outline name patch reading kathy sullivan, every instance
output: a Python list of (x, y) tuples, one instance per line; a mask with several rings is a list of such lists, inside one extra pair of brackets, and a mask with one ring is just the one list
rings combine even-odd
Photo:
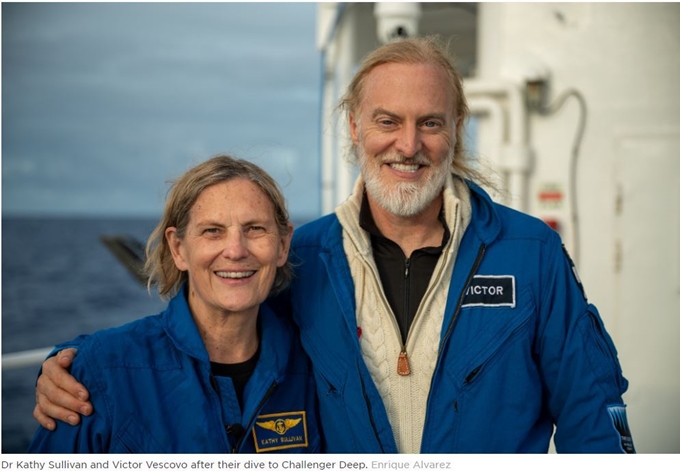
[(472, 280), (464, 295), (462, 307), (484, 306), (487, 307), (510, 307), (514, 308), (516, 303), (515, 294), (515, 277), (511, 275), (475, 275)]
[(264, 415), (258, 416), (252, 431), (255, 442), (255, 448), (258, 453), (263, 452), (308, 446), (308, 442), (306, 420), (306, 411), (298, 411)]

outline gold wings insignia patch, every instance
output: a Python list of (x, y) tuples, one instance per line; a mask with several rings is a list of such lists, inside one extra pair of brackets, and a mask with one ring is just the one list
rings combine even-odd
[(285, 434), (289, 429), (296, 426), (301, 422), (302, 418), (293, 419), (287, 418), (289, 419), (279, 419), (263, 422), (256, 422), (257, 425), (263, 428), (277, 433), (281, 435)]
[(255, 448), (256, 452), (267, 452), (280, 451), (288, 449), (293, 449), (304, 448), (308, 446), (308, 436), (306, 420), (306, 411), (297, 411), (293, 412), (284, 412), (268, 414), (258, 416), (252, 428), (252, 433), (255, 444)]
[(273, 421), (261, 422), (256, 422), (257, 425), (265, 429), (273, 431), (276, 431), (275, 427), (276, 421), (275, 421), (271, 420)]
[(298, 418), (296, 419), (287, 419), (285, 420), (285, 424), (287, 429), (291, 428), (297, 425), (301, 422), (302, 418)]

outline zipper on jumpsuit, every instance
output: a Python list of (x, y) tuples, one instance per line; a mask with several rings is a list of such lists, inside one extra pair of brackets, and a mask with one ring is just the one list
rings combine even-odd
[[(486, 245), (482, 244), (478, 252), (477, 256), (469, 273), (462, 291), (460, 295), (450, 323), (445, 334), (442, 338), (437, 362), (435, 370), (435, 373), (441, 363), (444, 345), (452, 332), (459, 313), (460, 312), (464, 295), (478, 269), (486, 249)], [(469, 383), (477, 374), (481, 367), (478, 367), (466, 376), (465, 383)], [(458, 412), (458, 405), (456, 400), (453, 406), (455, 412)], [(430, 397), (432, 394), (433, 384), (430, 385)], [(426, 418), (425, 427), (427, 424), (427, 416)], [(429, 405), (429, 395), (427, 404)]]
[[(362, 393), (367, 406), (369, 421), (373, 430), (375, 436), (382, 453), (386, 453), (379, 436), (373, 415), (372, 406), (369, 398), (367, 394), (365, 386), (363, 376), (359, 375), (360, 380), (362, 389)], [(357, 368), (360, 374), (360, 368), (358, 365)]]
[[(248, 432), (252, 427), (252, 425), (263, 406), (269, 398), (278, 387), (278, 383), (275, 381), (273, 381), (260, 402), (257, 407), (253, 415), (249, 421), (244, 431), (244, 432)], [(237, 444), (232, 451), (232, 453), (238, 453), (244, 440), (245, 440), (246, 435), (242, 435)]]
[(223, 420), (221, 411), (222, 409), (222, 405), (219, 387), (217, 382), (214, 376), (210, 370), (208, 370), (210, 384), (216, 396), (217, 400), (217, 406), (219, 406), (218, 416), (218, 420), (220, 424), (224, 425), (225, 435), (224, 441), (226, 446), (227, 446), (226, 451), (230, 451), (231, 445), (229, 440), (230, 436), (233, 432), (232, 430), (232, 426), (222, 424)]
[(443, 347), (447, 339), (451, 334), (462, 305), (465, 292), (470, 284), (472, 279), (476, 273), (478, 268), (485, 253), (486, 245), (482, 244), (479, 250), (475, 261), (466, 281), (458, 300), (457, 305), (450, 323), (440, 345), (439, 357), (441, 357)]
[[(373, 415), (372, 407), (361, 372), (360, 366), (358, 364), (357, 369), (359, 373), (359, 377), (361, 384), (362, 394), (367, 406), (369, 421), (373, 430), (377, 442), (381, 449), (381, 453), (385, 453), (385, 450), (380, 438)], [(384, 305), (389, 308), (389, 305), (384, 295), (384, 291), (380, 291), (380, 296)], [(374, 277), (378, 278), (376, 270), (366, 261), (365, 261), (373, 273)], [(392, 321), (397, 331), (399, 338), (401, 336), (393, 316)]]
[[(234, 429), (235, 425), (225, 425), (226, 441), (227, 446), (231, 447), (231, 453), (237, 453), (241, 447), (248, 431), (249, 431), (257, 416), (263, 406), (279, 385), (274, 380), (260, 402), (257, 407), (254, 414), (246, 426), (239, 426), (241, 429)], [(219, 390), (219, 387), (212, 373), (210, 373), (210, 384), (218, 398), (218, 402), (221, 410), (221, 402)], [(229, 439), (232, 435), (238, 438), (236, 445), (232, 447)], [(220, 424), (222, 421), (220, 415)], [(237, 430), (241, 431), (240, 434)]]

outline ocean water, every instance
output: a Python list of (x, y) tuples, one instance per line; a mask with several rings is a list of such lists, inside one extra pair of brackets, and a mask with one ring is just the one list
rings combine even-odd
[[(145, 242), (157, 219), (75, 218), (54, 218), (2, 217), (2, 354), (50, 346), (73, 338), (78, 335), (117, 325), (161, 311), (166, 305), (155, 294), (151, 295), (127, 271), (100, 241), (101, 235), (131, 235)], [(39, 366), (14, 370), (2, 370), (2, 453), (23, 453), (38, 425), (33, 419), (34, 385)]]

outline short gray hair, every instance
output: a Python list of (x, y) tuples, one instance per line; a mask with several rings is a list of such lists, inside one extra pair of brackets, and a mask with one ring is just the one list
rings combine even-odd
[[(188, 170), (171, 185), (162, 218), (151, 234), (147, 243), (144, 272), (148, 278), (148, 288), (155, 284), (158, 288), (159, 294), (164, 300), (173, 297), (187, 279), (187, 273), (176, 268), (169, 244), (165, 237), (165, 230), (170, 227), (176, 227), (178, 237), (183, 239), (189, 222), (191, 208), (203, 191), (212, 185), (238, 178), (244, 178), (258, 186), (273, 204), (277, 228), (281, 235), (287, 235), (289, 231), (289, 216), (283, 195), (275, 180), (261, 168), (253, 163), (226, 155), (218, 155)], [(292, 278), (292, 265), (287, 261), (284, 266), (278, 268), (271, 292), (273, 295), (288, 286)]]

